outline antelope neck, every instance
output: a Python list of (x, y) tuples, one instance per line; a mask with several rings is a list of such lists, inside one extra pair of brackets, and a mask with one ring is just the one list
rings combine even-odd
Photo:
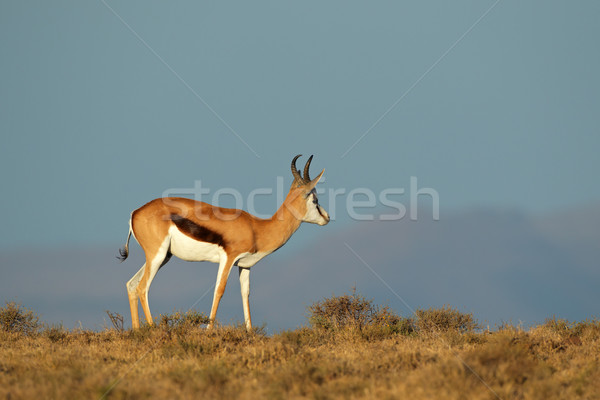
[(260, 223), (264, 229), (260, 229), (261, 235), (256, 237), (257, 250), (271, 252), (276, 250), (285, 244), (299, 227), (302, 221), (298, 211), (295, 208), (288, 194), (288, 196), (278, 210), (271, 218), (260, 220)]

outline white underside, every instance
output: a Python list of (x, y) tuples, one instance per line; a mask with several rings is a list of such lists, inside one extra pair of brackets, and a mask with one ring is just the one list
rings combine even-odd
[(170, 241), (170, 252), (177, 257), (186, 261), (207, 261), (219, 263), (222, 258), (226, 257), (226, 254), (223, 248), (215, 244), (195, 240), (182, 233), (174, 225), (169, 229)]
[[(215, 244), (199, 241), (189, 237), (180, 231), (174, 224), (169, 230), (170, 242), (170, 253), (185, 261), (206, 261), (218, 263), (227, 257), (225, 250), (221, 247)], [(247, 252), (239, 255), (235, 260), (234, 264), (244, 268), (248, 268), (254, 265), (270, 252), (263, 252), (251, 253)]]
[(267, 252), (257, 252), (255, 253), (243, 253), (238, 256), (235, 264), (241, 267), (250, 268), (267, 255), (271, 253)]

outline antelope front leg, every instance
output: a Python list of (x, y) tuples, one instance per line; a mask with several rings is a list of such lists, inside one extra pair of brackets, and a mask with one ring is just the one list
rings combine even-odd
[(250, 268), (239, 267), (239, 275), (243, 307), (245, 322), (245, 324), (247, 331), (251, 331), (252, 327), (250, 310), (249, 301), (250, 289), (249, 276), (250, 272)]
[(228, 257), (220, 262), (219, 269), (216, 282), (215, 289), (211, 311), (209, 319), (210, 321), (206, 329), (212, 329), (214, 325), (219, 304), (222, 297), (224, 293), (226, 286), (228, 277), (232, 267), (233, 261), (233, 256), (230, 261)]

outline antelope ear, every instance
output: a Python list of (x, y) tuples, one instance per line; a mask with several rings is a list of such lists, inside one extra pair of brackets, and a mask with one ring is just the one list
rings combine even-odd
[(322, 177), (324, 173), (325, 169), (323, 169), (319, 175), (315, 178), (309, 182), (307, 183), (305, 187), (307, 192), (309, 192), (313, 190), (316, 185)]

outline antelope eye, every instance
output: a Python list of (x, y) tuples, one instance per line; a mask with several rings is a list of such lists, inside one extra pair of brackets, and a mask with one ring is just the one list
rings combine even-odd
[(316, 196), (314, 194), (313, 197), (313, 202), (314, 204), (318, 204), (318, 200)]

